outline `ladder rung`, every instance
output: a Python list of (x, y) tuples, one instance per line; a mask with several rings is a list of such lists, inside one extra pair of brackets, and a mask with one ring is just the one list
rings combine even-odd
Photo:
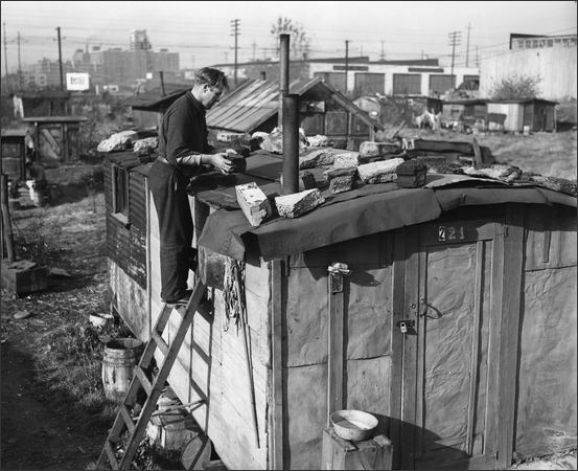
[(142, 386), (148, 395), (150, 395), (152, 388), (151, 382), (148, 379), (144, 371), (141, 367), (137, 365), (135, 368), (135, 374), (139, 381)]
[(190, 384), (201, 399), (203, 401), (207, 404), (208, 400), (207, 396), (203, 390), (198, 386), (196, 382), (191, 379), (191, 380)]
[(203, 360), (207, 363), (209, 363), (210, 359), (209, 355), (203, 350), (201, 348), (198, 344), (194, 343), (192, 343), (192, 347), (194, 350), (201, 358)]
[(105, 441), (104, 449), (109, 462), (113, 470), (117, 470), (119, 469), (119, 465), (116, 459), (116, 457), (113, 450), (112, 449), (111, 444), (109, 440)]
[(127, 408), (124, 404), (120, 404), (119, 409), (119, 411), (130, 434), (134, 433), (135, 426), (132, 418)]
[(156, 343), (158, 348), (160, 349), (164, 356), (165, 357), (166, 357), (169, 351), (169, 347), (162, 337), (159, 334), (156, 330), (152, 330), (151, 335), (152, 339), (154, 339)]

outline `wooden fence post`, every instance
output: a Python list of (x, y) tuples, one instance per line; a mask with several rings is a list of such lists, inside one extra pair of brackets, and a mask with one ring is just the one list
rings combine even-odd
[(4, 245), (6, 248), (7, 262), (14, 262), (14, 249), (12, 227), (9, 210), (8, 193), (8, 176), (2, 173), (0, 180), (1, 209), (2, 217), (2, 257), (4, 257)]

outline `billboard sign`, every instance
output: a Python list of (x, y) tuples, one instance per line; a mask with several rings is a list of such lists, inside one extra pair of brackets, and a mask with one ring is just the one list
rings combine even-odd
[(66, 87), (68, 91), (81, 91), (88, 90), (90, 85), (89, 73), (66, 73)]

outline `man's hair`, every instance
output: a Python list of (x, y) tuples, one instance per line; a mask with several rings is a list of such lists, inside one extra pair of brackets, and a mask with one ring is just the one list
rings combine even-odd
[(208, 85), (212, 87), (218, 87), (224, 90), (228, 90), (229, 87), (227, 79), (224, 73), (220, 70), (208, 67), (205, 67), (198, 70), (195, 74), (194, 81), (195, 85)]

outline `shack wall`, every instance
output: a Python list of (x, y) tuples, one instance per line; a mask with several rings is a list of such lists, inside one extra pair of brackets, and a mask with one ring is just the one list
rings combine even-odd
[(380, 419), (380, 430), (387, 433), (390, 404), (389, 399), (391, 360), (392, 288), (391, 242), (388, 233), (354, 240), (290, 257), (286, 291), (285, 322), (283, 337), (286, 344), (283, 372), (285, 396), (284, 411), (286, 432), (284, 466), (290, 469), (318, 469), (321, 465), (322, 443), (322, 431), (327, 419), (327, 389), (328, 313), (328, 290), (327, 269), (330, 264), (337, 261), (347, 263), (351, 270), (348, 299), (345, 303), (345, 334), (347, 349), (344, 375), (346, 387), (343, 407), (361, 409), (374, 414)]
[[(106, 249), (109, 262), (109, 280), (113, 298), (114, 307), (135, 335), (144, 340), (149, 336), (149, 326), (147, 284), (146, 217), (145, 178), (143, 174), (127, 168), (128, 176), (128, 219), (126, 223), (120, 220), (114, 213), (113, 174), (113, 163), (109, 160), (104, 167), (104, 185), (106, 216)], [(122, 164), (122, 159), (114, 165)]]
[[(214, 312), (200, 309), (187, 333), (174, 366), (167, 381), (184, 404), (203, 399), (205, 403), (191, 412), (195, 419), (208, 435), (224, 464), (230, 469), (267, 469), (269, 447), (268, 418), (270, 363), (269, 308), (271, 297), (268, 265), (257, 266), (247, 265), (245, 273), (246, 300), (250, 342), (249, 354), (252, 366), (259, 444), (257, 448), (255, 430), (253, 425), (249, 377), (242, 330), (232, 323), (226, 328), (225, 302), (222, 290), (217, 288), (209, 288), (209, 297), (213, 299)], [(160, 296), (160, 246), (157, 214), (149, 191), (149, 239), (151, 282), (150, 290), (151, 316), (151, 326), (155, 323), (162, 308)], [(169, 342), (175, 336), (180, 320), (179, 314), (174, 310), (162, 337)], [(193, 218), (195, 213), (196, 203), (191, 199)], [(193, 285), (194, 277), (191, 271), (189, 286)], [(158, 352), (157, 362), (162, 361), (162, 355)]]
[(514, 450), (522, 456), (537, 456), (575, 447), (577, 439), (577, 342), (577, 229), (575, 208), (538, 208), (529, 214), (527, 223), (525, 278), (523, 297), (523, 310), (521, 319), (517, 406), (517, 418)]
[(488, 113), (494, 113), (507, 115), (504, 123), (504, 130), (512, 132), (523, 131), (523, 105), (516, 103), (495, 103), (489, 102), (487, 105), (487, 109)]

